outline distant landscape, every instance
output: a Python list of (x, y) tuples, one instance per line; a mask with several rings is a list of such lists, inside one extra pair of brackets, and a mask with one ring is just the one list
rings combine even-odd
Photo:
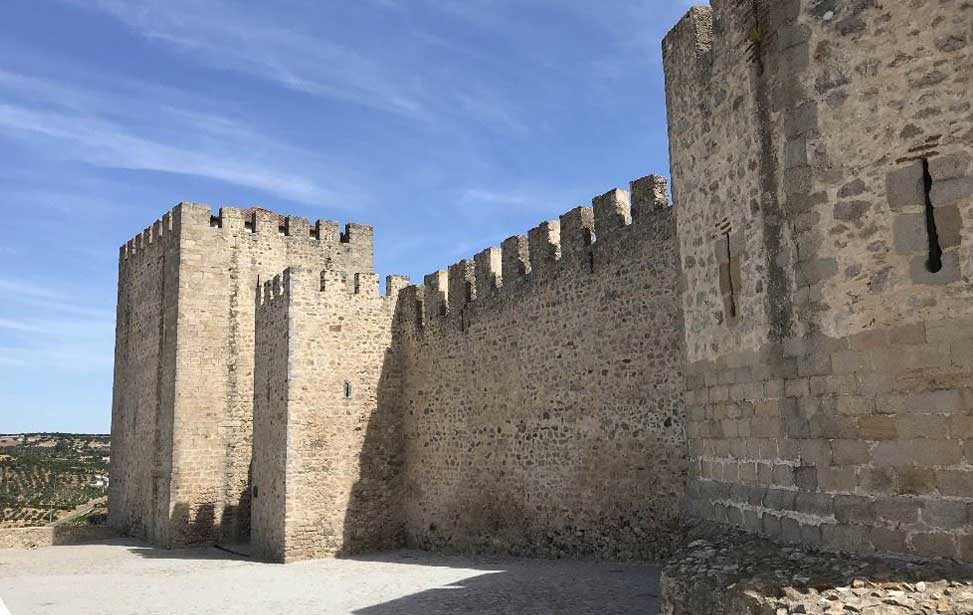
[(0, 434), (0, 528), (41, 526), (53, 523), (84, 524), (100, 524), (105, 521), (110, 451), (110, 438), (106, 435), (46, 433)]

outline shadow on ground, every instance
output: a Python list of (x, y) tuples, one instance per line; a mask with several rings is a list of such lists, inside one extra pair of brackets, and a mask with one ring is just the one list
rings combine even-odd
[(473, 575), (456, 582), (436, 587), (354, 611), (355, 615), (403, 615), (504, 614), (533, 615), (561, 613), (618, 615), (625, 614), (657, 615), (658, 609), (658, 570), (653, 566), (642, 564), (582, 561), (545, 560), (480, 557), (442, 556), (421, 552), (396, 552), (375, 556), (348, 558), (361, 562), (377, 561), (425, 566), (437, 566), (470, 571)]

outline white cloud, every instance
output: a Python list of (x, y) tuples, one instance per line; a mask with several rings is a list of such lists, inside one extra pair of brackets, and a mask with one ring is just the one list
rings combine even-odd
[[(357, 206), (359, 199), (358, 182), (347, 178), (342, 166), (320, 154), (282, 143), (232, 118), (195, 109), (151, 101), (182, 100), (203, 105), (204, 101), (193, 95), (138, 82), (110, 82), (107, 87), (108, 93), (68, 85), (0, 69), (0, 123), (4, 136), (18, 138), (43, 149), (49, 156), (74, 159), (100, 167), (164, 172), (200, 176), (258, 189), (290, 200), (342, 209)], [(311, 177), (315, 174), (326, 174), (331, 182), (326, 186)]]
[(18, 280), (4, 279), (0, 277), (0, 291), (7, 293), (7, 297), (16, 299), (19, 296), (35, 297), (49, 299), (59, 298), (61, 296), (48, 288), (35, 284)]
[(4, 318), (0, 318), (0, 329), (6, 329), (19, 332), (27, 332), (32, 333), (37, 332), (41, 332), (42, 330), (35, 326), (28, 323), (28, 322), (9, 319)]
[(500, 192), (486, 189), (476, 188), (471, 188), (464, 191), (461, 197), (461, 203), (466, 204), (476, 203), (485, 204), (508, 205), (524, 205), (529, 203), (529, 198), (525, 194), (514, 192)]
[(360, 105), (413, 116), (424, 113), (423, 92), (408, 76), (399, 74), (380, 63), (349, 48), (333, 43), (325, 36), (312, 36), (294, 29), (276, 25), (270, 15), (260, 16), (253, 9), (240, 10), (231, 3), (214, 0), (95, 0), (94, 5), (147, 37), (159, 40), (183, 50), (211, 66), (238, 71), (281, 84), (288, 88), (319, 96), (331, 97)]
[(313, 180), (265, 165), (181, 147), (177, 147), (132, 135), (124, 127), (92, 118), (48, 112), (40, 112), (14, 105), (0, 105), (0, 125), (13, 131), (34, 133), (58, 141), (61, 154), (98, 166), (138, 170), (149, 170), (202, 176), (259, 189), (297, 201), (316, 203), (333, 200), (335, 195), (318, 185)]
[[(374, 40), (359, 38), (350, 44), (340, 44), (332, 31), (308, 32), (306, 22), (295, 19), (295, 12), (287, 10), (287, 2), (276, 6), (272, 12), (262, 12), (254, 4), (244, 8), (222, 0), (65, 0), (89, 8), (93, 6), (148, 38), (163, 42), (204, 65), (246, 74), (298, 92), (399, 115), (437, 127), (447, 118), (472, 121), (501, 130), (524, 134), (528, 125), (519, 119), (520, 106), (468, 71), (448, 71), (439, 61), (427, 66), (425, 52), (440, 45), (423, 32), (405, 28), (399, 37)], [(404, 8), (394, 0), (373, 0), (377, 5), (392, 9)], [(462, 3), (449, 3), (442, 8), (468, 14)], [(332, 11), (333, 19), (340, 19), (341, 11)], [(477, 9), (482, 16), (490, 12)]]

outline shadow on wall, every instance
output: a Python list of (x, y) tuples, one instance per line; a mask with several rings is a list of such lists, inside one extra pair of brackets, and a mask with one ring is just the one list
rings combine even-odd
[[(365, 422), (365, 432), (358, 455), (359, 475), (350, 492), (344, 521), (342, 546), (336, 555), (342, 557), (368, 552), (402, 548), (405, 544), (403, 485), (405, 458), (403, 431), (403, 411), (400, 394), (402, 377), (401, 353), (392, 350), (399, 346), (398, 329), (394, 316), (392, 348), (385, 352), (376, 393), (376, 409)], [(396, 315), (401, 306), (402, 298), (400, 294), (396, 309)]]
[(232, 544), (249, 543), (251, 536), (251, 504), (252, 482), (252, 464), (251, 462), (247, 480), (247, 485), (237, 499), (238, 505), (226, 505), (223, 509), (218, 534), (220, 544)]
[(192, 511), (188, 503), (180, 503), (175, 504), (170, 520), (170, 525), (174, 534), (173, 542), (177, 544), (198, 545), (211, 543), (216, 530), (215, 511), (213, 504), (206, 504)]
[[(560, 613), (614, 615), (656, 615), (658, 611), (658, 571), (652, 566), (570, 561), (512, 560), (491, 564), (490, 559), (420, 555), (413, 561), (404, 560), (409, 554), (391, 554), (380, 561), (421, 566), (439, 566), (453, 569), (456, 580), (404, 597), (353, 611), (354, 615), (443, 615), (459, 613), (476, 613), (484, 615), (517, 613), (522, 614)], [(375, 561), (375, 558), (360, 558), (366, 561)]]

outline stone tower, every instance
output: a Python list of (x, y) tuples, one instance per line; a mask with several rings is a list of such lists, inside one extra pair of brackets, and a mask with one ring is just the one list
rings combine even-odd
[(871, 0), (712, 0), (712, 8), (693, 8), (664, 41), (673, 187), (683, 272), (692, 509), (696, 514), (784, 540), (864, 552), (875, 551), (973, 559), (973, 533), (967, 511), (973, 500), (973, 115), (973, 3), (961, 0), (878, 2)]
[(262, 209), (222, 209), (213, 216), (208, 206), (183, 202), (123, 247), (120, 254), (112, 428), (110, 523), (117, 528), (168, 547), (236, 541), (248, 538), (250, 523), (250, 474), (253, 404), (255, 293), (259, 277), (267, 278), (289, 266), (305, 266), (353, 275), (373, 272), (373, 234), (370, 226), (349, 224), (341, 234), (336, 223), (319, 221), (311, 227), (306, 219), (281, 216)]

